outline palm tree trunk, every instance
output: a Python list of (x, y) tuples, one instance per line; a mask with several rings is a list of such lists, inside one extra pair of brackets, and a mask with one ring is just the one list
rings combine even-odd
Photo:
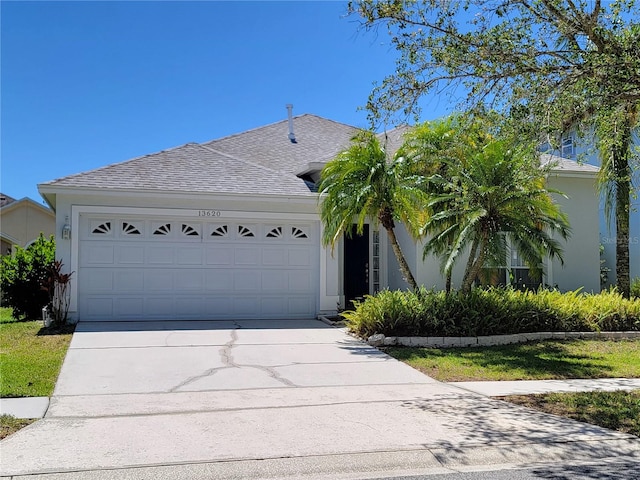
[(445, 292), (447, 294), (451, 293), (452, 283), (452, 273), (450, 270), (446, 273)]
[(624, 118), (617, 132), (612, 151), (616, 188), (615, 222), (616, 226), (616, 274), (618, 291), (626, 298), (630, 298), (630, 254), (629, 250), (630, 226), (630, 192), (632, 173), (629, 162), (630, 146), (633, 140), (632, 135), (632, 124), (635, 123), (632, 118), (638, 113), (633, 107), (627, 107), (624, 112)]
[[(488, 241), (484, 234), (480, 242), (474, 241), (474, 247), (472, 247), (472, 251), (470, 256), (462, 286), (462, 292), (467, 293), (471, 292), (471, 287), (474, 281), (480, 272), (481, 269), (484, 265), (486, 254), (486, 249)], [(480, 252), (477, 258), (474, 256), (479, 248)]]
[(624, 179), (629, 179), (631, 174), (628, 162), (621, 159), (615, 159), (617, 172), (616, 177), (621, 180), (616, 180), (616, 202), (615, 211), (616, 233), (616, 268), (617, 286), (620, 293), (626, 298), (630, 298), (630, 258), (629, 254), (630, 222), (630, 182)]
[(476, 259), (477, 252), (479, 244), (479, 240), (476, 238), (473, 243), (471, 249), (463, 277), (463, 282), (462, 289), (464, 292), (464, 285), (466, 284), (474, 263)]
[(418, 285), (403, 254), (400, 246), (398, 242), (393, 228), (385, 227), (393, 250), (396, 257), (400, 266), (401, 274), (402, 272), (403, 277), (408, 284), (412, 291), (417, 292), (418, 290)]

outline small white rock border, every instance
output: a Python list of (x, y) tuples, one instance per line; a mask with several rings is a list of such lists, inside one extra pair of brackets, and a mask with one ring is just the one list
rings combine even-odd
[(438, 348), (471, 347), (504, 345), (551, 339), (640, 339), (640, 331), (608, 331), (604, 332), (545, 332), (469, 337), (444, 337), (440, 336), (428, 337), (387, 337), (382, 334), (371, 335), (366, 342), (372, 346), (402, 346), (415, 347)]

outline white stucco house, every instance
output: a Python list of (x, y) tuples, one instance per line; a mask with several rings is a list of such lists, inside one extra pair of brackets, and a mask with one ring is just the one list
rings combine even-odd
[[(57, 254), (68, 271), (75, 271), (70, 290), (70, 319), (82, 321), (180, 319), (308, 318), (336, 311), (345, 301), (384, 288), (405, 288), (384, 234), (368, 227), (364, 236), (342, 241), (333, 252), (320, 244), (321, 233), (315, 184), (322, 166), (348, 145), (357, 128), (306, 113), (287, 120), (201, 144), (189, 144), (40, 184), (39, 191), (56, 213)], [(599, 242), (595, 168), (561, 159), (548, 182), (569, 194), (569, 199), (558, 199), (573, 223), (573, 238), (565, 247), (565, 267), (549, 262), (545, 282), (566, 289), (599, 290)], [(442, 285), (436, 259), (422, 260), (422, 248), (399, 229), (401, 243), (419, 282), (429, 287)], [(401, 140), (401, 129), (389, 134), (389, 146), (394, 149)]]
[[(630, 279), (640, 278), (640, 197), (637, 189), (640, 184), (640, 168), (637, 155), (633, 165), (633, 177), (632, 184), (636, 189), (631, 198), (630, 225), (629, 251), (630, 259)], [(605, 217), (604, 200), (599, 201), (599, 219), (600, 243), (603, 248), (603, 256), (604, 266), (609, 269), (608, 280), (604, 286), (616, 285), (616, 234), (615, 219)], [(593, 147), (590, 135), (583, 139), (573, 131), (563, 135), (560, 147), (554, 153), (570, 160), (576, 160), (581, 163), (599, 167), (600, 161), (598, 154)], [(640, 139), (637, 132), (634, 137), (636, 156), (640, 151)]]

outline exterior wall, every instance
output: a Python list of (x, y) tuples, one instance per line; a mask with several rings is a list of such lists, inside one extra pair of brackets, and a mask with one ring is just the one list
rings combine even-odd
[[(572, 236), (563, 244), (564, 256), (564, 266), (557, 260), (545, 261), (543, 284), (555, 286), (564, 291), (581, 288), (588, 292), (596, 292), (600, 291), (599, 274), (600, 260), (599, 256), (598, 199), (595, 188), (595, 178), (589, 175), (572, 177), (554, 174), (549, 177), (549, 187), (564, 192), (569, 198), (565, 198), (556, 195), (555, 200), (568, 216), (572, 227)], [(399, 228), (397, 233), (408, 260), (413, 267), (417, 282), (429, 289), (441, 290), (445, 289), (445, 280), (440, 270), (440, 259), (431, 255), (422, 260), (423, 242), (413, 243), (404, 228)], [(402, 279), (393, 253), (389, 247), (389, 285), (391, 289), (406, 289), (406, 284)], [(469, 251), (463, 251), (454, 267), (452, 278), (453, 288), (460, 288)]]
[[(604, 285), (607, 287), (616, 284), (615, 259), (616, 237), (615, 218), (607, 219), (604, 212), (604, 201), (600, 198), (599, 205), (599, 216), (600, 244), (604, 249), (602, 257), (605, 266), (610, 269), (608, 276), (608, 282)], [(634, 178), (633, 183), (636, 187), (636, 196), (631, 198), (630, 231), (630, 275), (632, 279), (640, 277), (640, 198), (637, 189), (640, 184), (640, 169), (636, 168), (634, 172)], [(600, 163), (597, 151), (584, 140), (576, 139), (575, 160), (599, 167)], [(636, 148), (640, 148), (640, 139), (636, 133), (634, 139)]]
[[(404, 226), (400, 223), (396, 222), (395, 233), (403, 253), (417, 282), (420, 284), (418, 277), (419, 262), (417, 261), (421, 256), (421, 249), (419, 252), (415, 241), (411, 237)], [(392, 290), (404, 290), (408, 289), (408, 284), (404, 279), (400, 270), (399, 264), (391, 246), (387, 241), (387, 270), (388, 288)], [(382, 235), (387, 236), (383, 229)]]
[[(3, 243), (16, 244), (25, 247), (32, 243), (42, 233), (47, 237), (54, 234), (55, 220), (55, 214), (50, 210), (40, 206), (27, 199), (12, 203), (3, 209), (1, 219), (2, 236), (4, 237)], [(2, 253), (6, 252), (3, 247)]]
[(554, 199), (568, 216), (571, 227), (571, 235), (563, 246), (564, 267), (557, 258), (547, 263), (545, 283), (558, 287), (561, 291), (573, 290), (581, 288), (586, 292), (600, 292), (600, 264), (599, 241), (598, 204), (595, 178), (587, 176), (579, 177), (560, 176), (551, 174), (548, 180), (548, 187), (562, 191), (568, 198), (564, 198), (558, 195), (554, 195)]

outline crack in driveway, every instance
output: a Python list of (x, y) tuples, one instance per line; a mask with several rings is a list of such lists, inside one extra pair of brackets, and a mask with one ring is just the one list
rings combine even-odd
[(232, 368), (254, 368), (266, 373), (270, 377), (288, 387), (294, 387), (298, 386), (289, 380), (281, 376), (274, 368), (261, 365), (247, 364), (238, 364), (234, 362), (232, 351), (238, 340), (237, 330), (242, 329), (242, 326), (236, 322), (233, 322), (236, 328), (230, 331), (231, 339), (220, 349), (219, 354), (222, 362), (224, 366), (208, 369), (202, 373), (188, 378), (167, 391), (171, 393), (179, 391), (182, 388), (204, 378), (213, 376), (219, 371)]

